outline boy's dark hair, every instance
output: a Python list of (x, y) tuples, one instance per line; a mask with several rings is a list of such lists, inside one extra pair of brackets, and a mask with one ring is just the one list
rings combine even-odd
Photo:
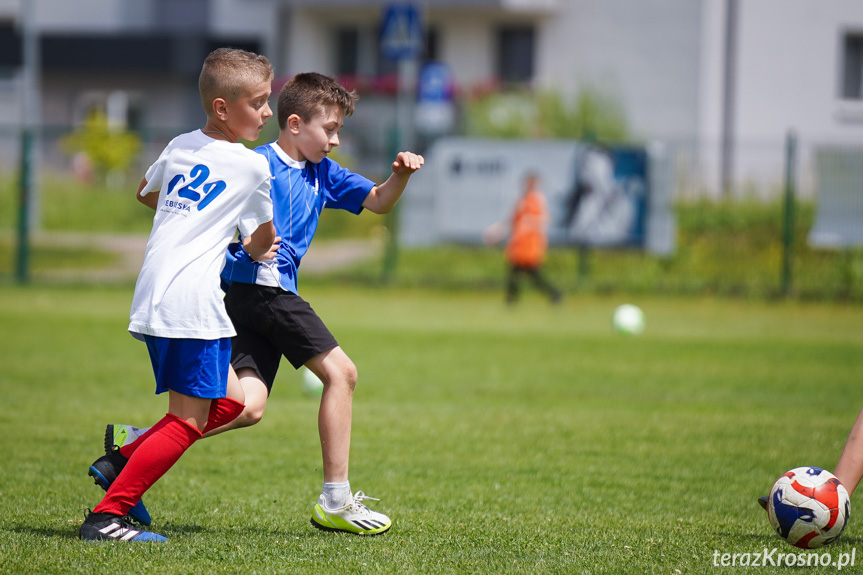
[(278, 123), (280, 129), (285, 129), (288, 117), (295, 113), (305, 123), (310, 122), (313, 116), (329, 106), (334, 105), (341, 107), (346, 117), (351, 116), (354, 110), (354, 104), (358, 97), (355, 91), (348, 91), (334, 79), (319, 73), (310, 72), (295, 75), (280, 90), (277, 103)]
[(205, 112), (209, 115), (212, 111), (212, 102), (219, 97), (232, 102), (243, 95), (251, 88), (261, 82), (271, 82), (274, 76), (273, 67), (265, 56), (239, 49), (227, 48), (219, 48), (210, 53), (204, 62), (199, 79), (199, 91)]

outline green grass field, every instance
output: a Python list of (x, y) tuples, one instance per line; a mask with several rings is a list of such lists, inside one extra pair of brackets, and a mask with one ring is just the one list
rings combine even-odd
[[(86, 475), (88, 464), (100, 454), (105, 423), (151, 424), (165, 413), (167, 399), (155, 395), (145, 348), (125, 333), (132, 288), (0, 287), (0, 344), (5, 362), (0, 377), (0, 573), (590, 573), (714, 573), (740, 570), (713, 566), (715, 553), (797, 552), (774, 535), (756, 501), (783, 471), (801, 465), (834, 466), (851, 425), (863, 403), (863, 308), (830, 304), (648, 297), (635, 298), (648, 317), (646, 334), (634, 339), (611, 332), (610, 315), (622, 296), (578, 295), (553, 308), (531, 293), (515, 309), (504, 308), (501, 294), (312, 286), (305, 293), (359, 367), (360, 378), (355, 397), (351, 486), (382, 500), (372, 506), (394, 518), (394, 529), (381, 537), (366, 538), (320, 533), (308, 524), (321, 479), (315, 400), (302, 395), (298, 374), (286, 365), (280, 374), (266, 416), (259, 425), (200, 442), (145, 496), (156, 530), (172, 539), (168, 544), (83, 543), (75, 538), (85, 511), (103, 495)], [(842, 541), (827, 549), (835, 555), (853, 552), (863, 541), (855, 509)], [(773, 567), (745, 572), (786, 571)]]

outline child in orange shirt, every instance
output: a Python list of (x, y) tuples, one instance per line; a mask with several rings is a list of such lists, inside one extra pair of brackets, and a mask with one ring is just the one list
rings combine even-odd
[(509, 266), (506, 296), (507, 303), (514, 304), (518, 297), (520, 276), (527, 275), (539, 289), (547, 294), (552, 303), (559, 303), (562, 294), (549, 283), (540, 270), (545, 260), (548, 242), (547, 237), (548, 215), (545, 198), (539, 188), (539, 176), (531, 171), (524, 178), (524, 194), (516, 206), (511, 222), (511, 233), (505, 252)]

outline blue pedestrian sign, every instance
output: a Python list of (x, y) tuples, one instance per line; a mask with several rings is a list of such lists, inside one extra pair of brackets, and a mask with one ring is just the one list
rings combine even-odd
[(422, 29), (419, 11), (416, 5), (411, 3), (394, 3), (386, 6), (383, 10), (380, 43), (383, 56), (392, 60), (406, 60), (418, 58), (422, 51)]
[(443, 134), (451, 130), (454, 125), (455, 113), (453, 102), (454, 81), (452, 72), (444, 62), (428, 62), (422, 68), (419, 73), (415, 114), (416, 127), (427, 134)]
[(453, 76), (448, 65), (443, 62), (429, 62), (424, 65), (420, 71), (418, 82), (418, 100), (422, 102), (451, 102), (453, 95)]

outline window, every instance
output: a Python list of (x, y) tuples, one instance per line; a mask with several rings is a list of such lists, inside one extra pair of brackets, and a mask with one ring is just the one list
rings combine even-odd
[(13, 22), (0, 22), (0, 69), (5, 68), (17, 68), (23, 64), (22, 38)]
[(352, 76), (357, 74), (358, 70), (359, 36), (359, 30), (355, 27), (347, 27), (336, 30), (336, 73), (340, 76)]
[(851, 100), (863, 100), (863, 33), (845, 34), (843, 45), (843, 60), (841, 90), (841, 98)]
[[(381, 90), (386, 93), (396, 91), (396, 80), (399, 70), (399, 63), (384, 56), (380, 46), (380, 29), (376, 26), (355, 26), (347, 25), (334, 28), (332, 33), (334, 74), (344, 82), (358, 82), (357, 86), (352, 83), (351, 87), (371, 87), (372, 90)], [(424, 31), (422, 48), (423, 52), (418, 55), (419, 64), (436, 59), (439, 51), (439, 34), (436, 28), (430, 27)]]
[(514, 26), (501, 28), (498, 33), (497, 60), (497, 72), (500, 80), (506, 83), (528, 83), (533, 79), (534, 69), (535, 34), (533, 26)]
[(421, 58), (424, 61), (436, 61), (439, 57), (439, 33), (437, 27), (430, 27), (425, 30), (425, 51)]

